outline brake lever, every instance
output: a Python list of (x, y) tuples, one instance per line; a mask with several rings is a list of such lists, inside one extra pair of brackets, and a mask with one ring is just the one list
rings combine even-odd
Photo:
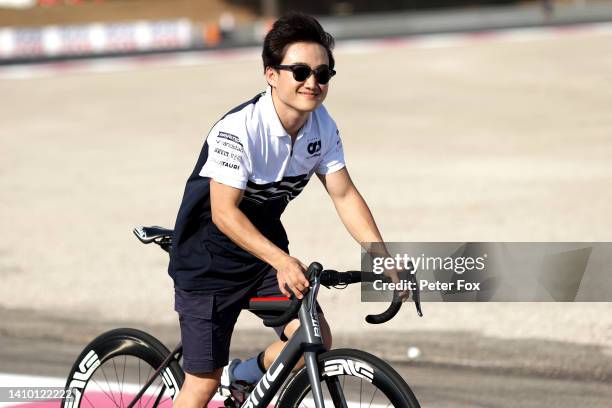
[(412, 292), (412, 298), (416, 308), (417, 313), (420, 317), (424, 317), (423, 316), (420, 299), (420, 288), (418, 282), (416, 278), (416, 272), (414, 273), (410, 273), (410, 282), (412, 282), (412, 285), (414, 289)]

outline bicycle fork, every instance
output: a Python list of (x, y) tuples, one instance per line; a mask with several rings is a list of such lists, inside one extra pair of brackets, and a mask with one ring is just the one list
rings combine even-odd
[[(325, 408), (322, 388), (320, 380), (320, 370), (317, 358), (318, 352), (323, 349), (323, 345), (318, 315), (316, 308), (316, 299), (320, 285), (319, 277), (315, 276), (314, 284), (298, 314), (300, 322), (300, 328), (303, 328), (303, 332), (308, 344), (304, 351), (304, 359), (307, 372), (311, 386), (311, 390), (316, 408)], [(328, 382), (328, 387), (335, 399), (344, 400), (339, 383), (330, 385)], [(346, 403), (339, 405), (334, 402), (334, 404), (337, 408), (346, 407)]]
[[(320, 369), (317, 359), (317, 351), (304, 351), (304, 357), (306, 368), (311, 386), (311, 390), (316, 408), (323, 408), (325, 407), (321, 382), (321, 378), (320, 374), (323, 370)], [(331, 396), (335, 408), (348, 408), (344, 394), (338, 378), (336, 377), (324, 377), (325, 382)]]

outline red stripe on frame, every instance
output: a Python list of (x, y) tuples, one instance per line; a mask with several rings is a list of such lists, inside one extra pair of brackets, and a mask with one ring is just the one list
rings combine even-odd
[(275, 301), (289, 301), (290, 299), (286, 297), (263, 297), (259, 298), (251, 298), (250, 301), (253, 302)]

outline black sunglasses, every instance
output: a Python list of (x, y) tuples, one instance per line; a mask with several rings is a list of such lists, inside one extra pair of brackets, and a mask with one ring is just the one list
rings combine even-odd
[(323, 85), (327, 84), (330, 80), (337, 72), (326, 65), (322, 65), (318, 67), (313, 70), (308, 65), (304, 64), (294, 64), (292, 65), (276, 65), (275, 68), (280, 70), (284, 70), (291, 71), (295, 80), (299, 82), (306, 81), (313, 73), (316, 80), (319, 84)]

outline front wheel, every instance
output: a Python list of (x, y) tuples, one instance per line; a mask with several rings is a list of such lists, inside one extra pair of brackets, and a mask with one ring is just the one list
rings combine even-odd
[[(338, 349), (323, 353), (318, 356), (318, 361), (324, 397), (327, 405), (339, 408), (364, 407), (371, 407), (421, 408), (419, 404), (409, 387), (399, 374), (384, 361), (366, 352), (350, 349)], [(311, 391), (311, 387), (305, 366), (291, 378), (280, 396), (276, 405), (277, 408), (315, 408)]]
[[(115, 329), (98, 336), (82, 352), (72, 367), (66, 383), (66, 397), (62, 401), (61, 408), (93, 407), (127, 407), (133, 398), (170, 353), (166, 347), (151, 335), (135, 329)], [(177, 395), (184, 379), (184, 373), (175, 359), (154, 381), (137, 403), (137, 407), (171, 407), (173, 398)]]

